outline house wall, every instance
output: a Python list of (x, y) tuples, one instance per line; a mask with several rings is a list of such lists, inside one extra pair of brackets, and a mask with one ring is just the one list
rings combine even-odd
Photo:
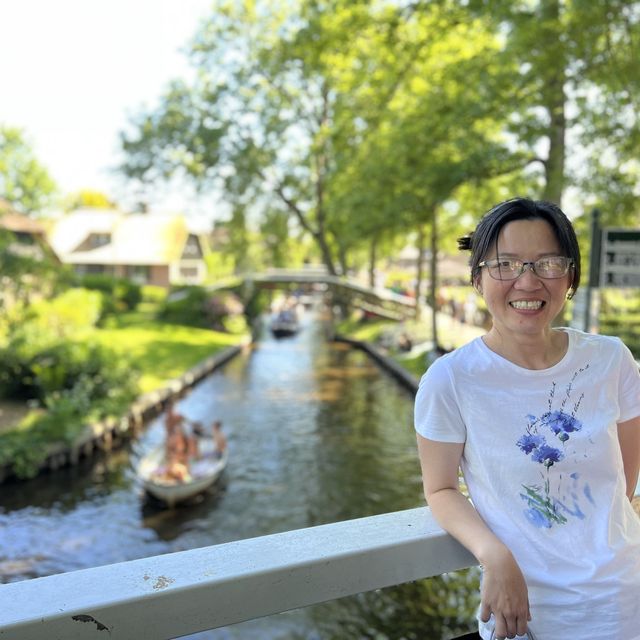
[(150, 270), (150, 277), (149, 284), (158, 286), (169, 287), (171, 283), (169, 276), (169, 269), (168, 265), (153, 265)]

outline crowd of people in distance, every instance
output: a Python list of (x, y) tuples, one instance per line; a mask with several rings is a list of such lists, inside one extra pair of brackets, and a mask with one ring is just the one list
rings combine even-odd
[[(214, 454), (218, 459), (223, 456), (227, 448), (227, 441), (222, 429), (222, 423), (218, 420), (214, 421), (208, 435), (201, 422), (195, 421), (187, 421), (185, 417), (176, 410), (175, 403), (172, 399), (167, 405), (165, 412), (165, 465), (162, 471), (163, 479), (178, 482), (184, 482), (188, 480), (190, 475), (190, 464), (195, 461), (201, 459), (200, 444), (200, 438), (212, 437), (214, 444)], [(185, 429), (188, 423), (190, 430)]]

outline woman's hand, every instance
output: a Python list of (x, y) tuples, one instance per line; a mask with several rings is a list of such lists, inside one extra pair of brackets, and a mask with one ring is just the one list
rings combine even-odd
[(483, 579), (481, 593), (481, 604), (480, 617), (486, 623), (493, 612), (495, 622), (495, 638), (513, 638), (517, 635), (524, 635), (527, 630), (527, 624), (531, 619), (529, 608), (527, 587), (521, 570), (510, 552), (504, 547), (494, 551), (483, 562)]
[(527, 587), (522, 573), (512, 554), (499, 538), (489, 529), (471, 503), (459, 490), (458, 469), (464, 444), (433, 441), (418, 435), (418, 443), (426, 501), (441, 526), (471, 551), (485, 569), (481, 597), (481, 619), (486, 622), (493, 612), (496, 621), (495, 638), (513, 637), (526, 633), (527, 623), (530, 619)]

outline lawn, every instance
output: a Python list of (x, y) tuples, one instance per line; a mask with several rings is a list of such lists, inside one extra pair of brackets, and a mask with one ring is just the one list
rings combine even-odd
[(236, 326), (234, 332), (226, 333), (180, 325), (165, 324), (155, 321), (151, 310), (144, 310), (120, 315), (109, 322), (105, 328), (95, 330), (83, 337), (84, 340), (96, 341), (118, 353), (131, 357), (133, 366), (141, 372), (140, 391), (144, 393), (164, 386), (168, 380), (178, 377), (189, 369), (208, 357), (228, 347), (241, 343), (247, 335)]

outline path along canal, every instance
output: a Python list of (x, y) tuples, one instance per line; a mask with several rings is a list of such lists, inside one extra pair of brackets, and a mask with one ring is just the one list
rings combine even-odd
[[(222, 420), (229, 442), (229, 464), (219, 485), (195, 503), (167, 511), (142, 496), (134, 469), (141, 455), (164, 436), (161, 418), (152, 421), (138, 441), (104, 459), (46, 475), (29, 482), (0, 485), (0, 582), (9, 582), (355, 518), (421, 506), (423, 500), (412, 420), (413, 396), (362, 353), (342, 344), (326, 343), (322, 325), (310, 315), (304, 318), (302, 331), (294, 338), (275, 340), (266, 331), (252, 353), (241, 355), (197, 385), (177, 406), (186, 417), (209, 424), (215, 417)], [(385, 638), (446, 638), (469, 627), (475, 604), (475, 574), (461, 573), (378, 591), (199, 634), (191, 638), (267, 640)]]

